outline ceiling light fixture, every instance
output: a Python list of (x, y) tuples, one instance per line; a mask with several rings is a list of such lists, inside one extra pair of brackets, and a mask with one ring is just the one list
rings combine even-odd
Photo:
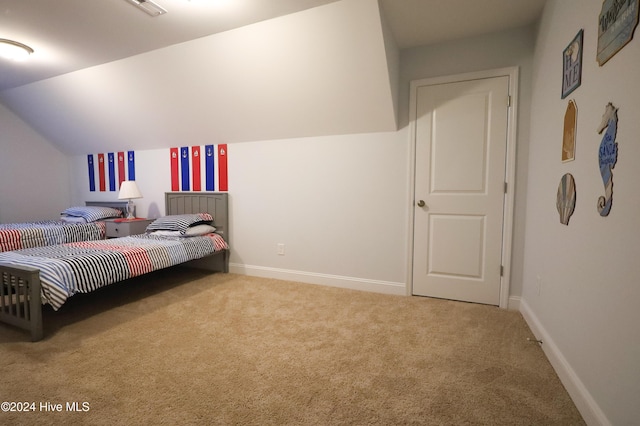
[(0, 56), (8, 59), (17, 60), (24, 60), (35, 51), (32, 48), (26, 45), (16, 41), (5, 39), (0, 39)]
[(163, 14), (167, 13), (167, 10), (162, 7), (156, 3), (150, 0), (125, 0), (132, 4), (145, 12), (153, 17), (156, 17)]

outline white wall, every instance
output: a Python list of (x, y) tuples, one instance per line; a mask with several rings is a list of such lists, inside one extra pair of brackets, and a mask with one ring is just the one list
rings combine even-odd
[[(228, 144), (228, 157), (232, 255), (232, 271), (250, 274), (405, 295), (406, 272), (408, 147), (406, 132), (393, 132)], [(136, 179), (144, 198), (135, 200), (139, 217), (155, 217), (164, 214), (164, 192), (170, 190), (169, 148), (136, 152)], [(86, 156), (73, 158), (73, 172), (77, 182), (73, 190), (74, 203), (82, 203), (86, 200), (115, 200), (117, 192), (89, 192), (88, 187)], [(285, 256), (275, 254), (277, 243), (285, 244)]]
[(34, 220), (57, 219), (61, 211), (68, 207), (70, 200), (68, 159), (41, 136), (4, 106), (0, 102), (0, 223), (7, 223)]
[[(598, 0), (550, 0), (546, 6), (536, 46), (533, 75), (526, 223), (525, 258), (523, 277), (522, 310), (529, 322), (543, 341), (542, 345), (586, 419), (592, 424), (636, 425), (640, 418), (640, 311), (638, 305), (640, 301), (640, 199), (639, 182), (640, 86), (637, 79), (640, 66), (640, 40), (633, 40), (601, 68), (596, 61), (598, 16), (603, 2)], [(618, 160), (613, 171), (613, 207), (608, 217), (600, 217), (595, 202), (605, 192), (598, 166), (598, 150), (601, 139), (596, 130), (608, 101), (619, 107), (618, 144)], [(562, 53), (580, 29), (584, 29), (584, 43), (582, 85), (565, 100), (561, 100)], [(561, 163), (563, 119), (568, 99), (575, 99), (578, 110), (576, 160), (568, 163)], [(567, 226), (561, 224), (555, 204), (559, 180), (564, 173), (572, 173), (576, 181), (577, 197), (575, 212)]]

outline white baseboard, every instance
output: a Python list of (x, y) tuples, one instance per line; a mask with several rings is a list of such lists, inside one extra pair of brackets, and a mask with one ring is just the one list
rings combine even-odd
[(512, 310), (519, 311), (520, 307), (521, 297), (517, 296), (510, 296), (508, 300), (508, 304), (507, 308), (508, 310)]
[(536, 338), (542, 341), (541, 347), (569, 394), (588, 426), (611, 426), (610, 422), (602, 411), (597, 403), (582, 382), (543, 326), (535, 314), (528, 305), (524, 299), (519, 301), (520, 311), (531, 330)]
[(351, 277), (331, 275), (266, 267), (230, 263), (229, 268), (230, 272), (245, 275), (315, 284), (356, 290), (369, 291), (379, 293), (395, 295), (406, 295), (406, 283), (383, 281)]

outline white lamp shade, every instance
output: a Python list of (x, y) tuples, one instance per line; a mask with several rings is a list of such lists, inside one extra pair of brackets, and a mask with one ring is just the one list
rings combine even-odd
[(121, 184), (118, 199), (133, 199), (142, 198), (142, 195), (135, 181), (123, 181)]

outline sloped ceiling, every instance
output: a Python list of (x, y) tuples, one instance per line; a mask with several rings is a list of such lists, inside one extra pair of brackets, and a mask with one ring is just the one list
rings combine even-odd
[(399, 49), (408, 48), (530, 25), (539, 18), (546, 0), (446, 0), (232, 0), (156, 0), (170, 10), (159, 18), (152, 18), (122, 0), (91, 2), (84, 0), (0, 0), (0, 38), (11, 38), (26, 42), (38, 50), (28, 64), (12, 64), (0, 61), (0, 101), (63, 152), (71, 155), (120, 150), (161, 148), (178, 144), (227, 143), (258, 140), (396, 130)]
[(125, 0), (92, 1), (82, 0), (0, 0), (0, 37), (19, 41), (32, 47), (36, 51), (26, 62), (0, 61), (0, 91), (97, 65), (103, 64), (172, 45), (324, 5), (339, 0), (154, 0), (169, 12), (157, 17), (152, 17)]
[(223, 143), (282, 138), (395, 130), (396, 124), (389, 70), (387, 60), (377, 0), (344, 0), (156, 50), (3, 91), (0, 95), (1, 101), (64, 152), (71, 155), (130, 149), (151, 149), (186, 144)]

